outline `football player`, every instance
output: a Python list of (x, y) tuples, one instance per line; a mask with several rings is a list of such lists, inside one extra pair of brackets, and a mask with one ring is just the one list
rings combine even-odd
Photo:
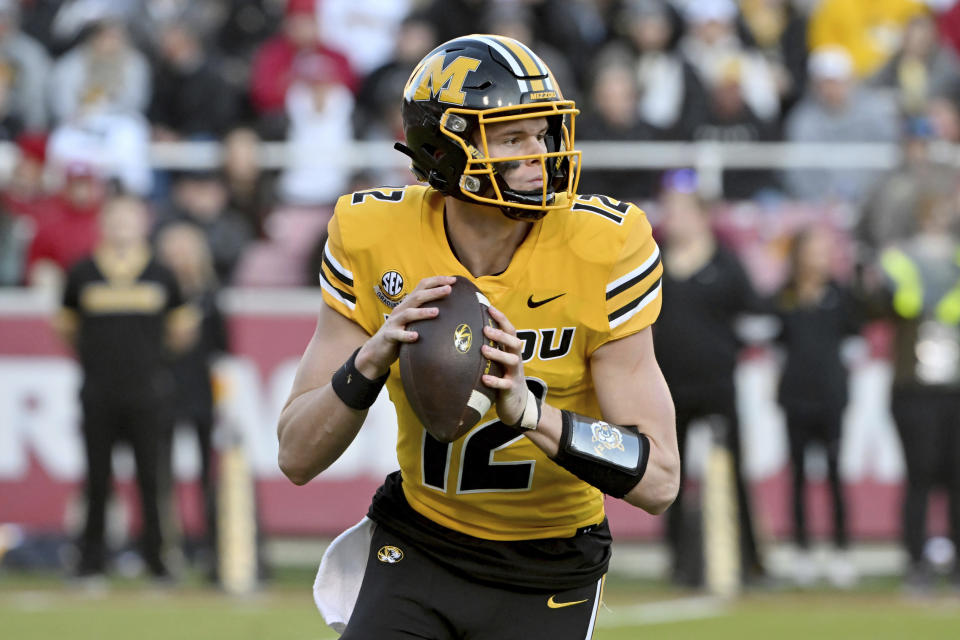
[[(375, 189), (342, 196), (329, 225), (321, 275), (325, 305), (279, 421), (280, 467), (295, 484), (306, 483), (336, 460), (356, 436), (384, 384), (397, 410), (399, 471), (389, 476), (374, 498), (366, 520), (333, 543), (322, 561), (314, 596), (328, 623), (349, 639), (550, 637), (560, 639), (591, 638), (610, 556), (610, 533), (604, 513), (604, 493), (658, 515), (670, 505), (678, 490), (679, 466), (673, 405), (653, 352), (650, 327), (660, 310), (661, 261), (646, 215), (633, 205), (600, 195), (576, 195), (581, 156), (574, 146), (576, 106), (564, 98), (544, 62), (521, 42), (495, 35), (474, 35), (450, 40), (427, 55), (410, 75), (401, 104), (407, 144), (396, 147), (410, 157), (414, 174), (428, 185)], [(483, 346), (485, 356), (504, 365), (504, 375), (482, 377), (497, 393), (497, 402), (472, 432), (450, 444), (433, 439), (417, 420), (403, 392), (397, 362), (400, 345), (418, 340), (407, 324), (437, 316), (433, 302), (449, 295), (455, 275), (471, 279), (489, 300), (499, 328), (485, 327), (485, 333), (500, 349)], [(344, 556), (359, 546), (365, 551), (357, 563)], [(341, 584), (352, 573), (362, 577), (361, 584)]]

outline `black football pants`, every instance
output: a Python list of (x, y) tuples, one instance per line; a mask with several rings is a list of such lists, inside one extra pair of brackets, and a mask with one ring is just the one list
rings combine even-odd
[(828, 482), (833, 504), (834, 543), (837, 548), (844, 549), (848, 547), (845, 501), (839, 466), (840, 438), (843, 407), (823, 407), (809, 408), (785, 407), (792, 473), (792, 488), (794, 527), (794, 535), (797, 546), (803, 549), (810, 548), (806, 514), (806, 490), (805, 455), (809, 445), (815, 443), (822, 444), (826, 454)]
[(948, 494), (950, 533), (953, 542), (960, 550), (960, 394), (948, 391), (916, 389), (894, 389), (892, 393), (892, 412), (902, 444), (906, 463), (906, 489), (903, 507), (903, 540), (911, 562), (916, 564), (922, 561), (926, 535), (927, 508), (930, 491), (936, 486), (944, 486)]
[(81, 559), (79, 569), (81, 573), (99, 573), (106, 569), (105, 526), (106, 507), (112, 485), (112, 452), (115, 444), (124, 441), (129, 442), (134, 454), (142, 517), (142, 533), (141, 546), (144, 560), (152, 574), (159, 575), (165, 571), (161, 557), (162, 541), (159, 499), (163, 438), (169, 437), (170, 422), (166, 419), (167, 408), (154, 402), (138, 404), (115, 398), (102, 398), (83, 397), (83, 435), (87, 465), (86, 493), (87, 501), (86, 520), (80, 543)]
[(589, 640), (592, 636), (602, 592), (602, 580), (572, 590), (539, 593), (519, 592), (478, 583), (437, 564), (378, 525), (372, 538), (366, 570), (356, 606), (341, 640), (529, 640), (535, 638), (548, 638), (552, 640)]
[[(685, 447), (690, 424), (698, 419), (710, 418), (722, 424), (725, 443), (731, 454), (734, 468), (737, 499), (742, 571), (745, 580), (765, 571), (758, 547), (752, 516), (752, 506), (747, 484), (743, 476), (740, 428), (734, 387), (722, 387), (692, 390), (673, 390), (676, 413), (677, 434), (682, 466), (684, 466)], [(674, 577), (686, 583), (699, 584), (702, 580), (702, 567), (689, 566), (697, 551), (689, 549), (690, 537), (687, 533), (688, 524), (684, 510), (683, 479), (680, 489), (674, 502), (667, 511), (666, 527), (667, 541), (671, 551)]]

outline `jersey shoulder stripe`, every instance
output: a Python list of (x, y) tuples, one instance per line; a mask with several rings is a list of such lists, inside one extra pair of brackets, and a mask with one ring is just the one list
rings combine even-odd
[(607, 277), (602, 286), (606, 323), (610, 331), (610, 340), (622, 337), (651, 325), (659, 314), (662, 259), (660, 250), (652, 236), (652, 229), (643, 211), (631, 203), (621, 202), (603, 195), (578, 197), (570, 211), (579, 211), (589, 219), (583, 223), (590, 226), (593, 232), (581, 234), (590, 240), (592, 252), (600, 252), (607, 257)]
[(606, 289), (606, 299), (608, 300), (629, 289), (645, 279), (655, 271), (660, 266), (661, 260), (661, 254), (658, 246), (654, 245), (654, 253), (637, 268), (609, 283)]
[[(353, 310), (356, 304), (356, 296), (343, 289), (332, 281), (330, 274), (334, 274), (333, 278), (345, 284), (336, 274), (338, 273), (324, 260), (319, 275), (322, 290), (344, 305)], [(352, 288), (352, 279), (348, 285)]]
[(330, 274), (346, 286), (350, 287), (354, 286), (353, 273), (344, 267), (332, 254), (330, 250), (330, 244), (328, 240), (324, 246), (322, 262), (327, 268)]
[(652, 285), (638, 297), (608, 315), (608, 319), (610, 323), (611, 329), (615, 328), (628, 321), (634, 316), (642, 311), (652, 302), (658, 299), (662, 283), (662, 278), (658, 277)]

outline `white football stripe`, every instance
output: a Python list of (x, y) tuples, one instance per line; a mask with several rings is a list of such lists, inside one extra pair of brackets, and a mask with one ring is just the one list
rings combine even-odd
[(348, 307), (349, 309), (354, 310), (355, 308), (355, 303), (350, 301), (345, 298), (333, 287), (326, 282), (326, 280), (321, 277), (320, 282), (322, 289), (325, 291), (337, 300)]
[[(519, 63), (514, 54), (494, 39), (481, 36), (477, 38), (486, 43), (497, 51), (507, 61), (515, 75), (521, 78), (527, 75), (526, 71), (522, 67)], [(518, 78), (521, 94), (530, 91), (530, 86), (528, 82)]]
[(601, 604), (602, 596), (602, 591), (604, 579), (602, 577), (597, 583), (596, 592), (594, 598), (593, 609), (590, 620), (587, 626), (587, 634), (584, 640), (589, 640), (593, 637), (598, 611)]
[(659, 246), (655, 245), (654, 252), (638, 267), (632, 271), (622, 276), (616, 280), (608, 284), (606, 291), (608, 293), (616, 288), (623, 283), (628, 281), (633, 278), (642, 273), (654, 263), (660, 255)]
[(476, 293), (478, 301), (482, 304), (488, 307), (492, 306), (488, 299), (480, 292), (479, 291)]
[(531, 49), (521, 42), (517, 41), (517, 43), (531, 58), (533, 60), (539, 71), (543, 75), (549, 75), (545, 63), (540, 59), (538, 55), (534, 53)]
[(629, 312), (618, 318), (610, 323), (610, 328), (613, 329), (622, 324), (638, 313), (650, 303), (658, 297), (662, 286), (662, 280), (656, 287), (655, 289), (647, 293), (639, 304)]
[(348, 270), (340, 264), (330, 251), (329, 248), (329, 241), (325, 243), (324, 250), (324, 254), (330, 262), (334, 266), (341, 276), (344, 276), (343, 280), (354, 280), (352, 272)]

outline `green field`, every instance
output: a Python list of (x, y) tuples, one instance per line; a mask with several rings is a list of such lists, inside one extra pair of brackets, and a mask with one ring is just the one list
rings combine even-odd
[[(326, 640), (338, 637), (325, 626), (314, 608), (310, 592), (313, 576), (306, 572), (289, 572), (254, 596), (234, 599), (191, 582), (175, 589), (160, 589), (138, 580), (114, 580), (105, 592), (92, 593), (66, 585), (55, 576), (0, 575), (0, 636), (6, 640), (168, 640), (172, 638), (246, 640), (281, 638), (295, 640)], [(955, 639), (960, 637), (960, 594), (945, 592), (921, 599), (904, 596), (892, 581), (870, 583), (854, 592), (781, 590), (749, 593), (729, 603), (696, 594), (674, 591), (659, 583), (630, 581), (609, 578), (605, 604), (599, 619), (595, 640), (622, 640), (638, 638), (804, 640), (811, 639), (915, 640)]]

